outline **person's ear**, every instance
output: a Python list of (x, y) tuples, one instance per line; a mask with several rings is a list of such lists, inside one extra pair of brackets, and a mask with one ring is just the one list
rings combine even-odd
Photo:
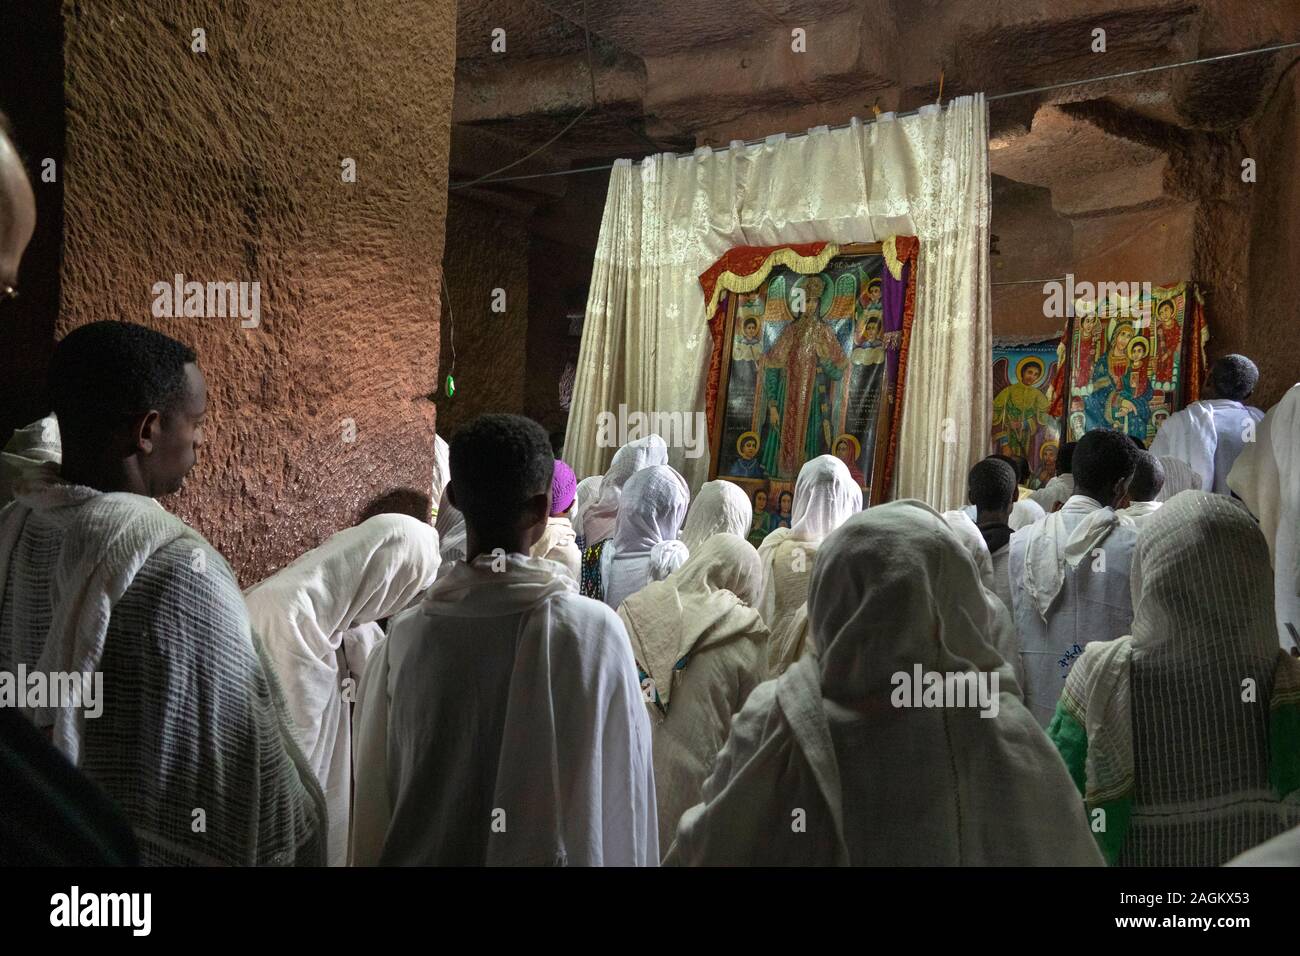
[(148, 454), (152, 453), (155, 444), (160, 438), (162, 423), (161, 413), (156, 410), (152, 410), (134, 421), (131, 437), (134, 450)]
[(1119, 481), (1115, 487), (1113, 495), (1113, 505), (1116, 509), (1127, 506), (1128, 493), (1133, 476), (1131, 475)]

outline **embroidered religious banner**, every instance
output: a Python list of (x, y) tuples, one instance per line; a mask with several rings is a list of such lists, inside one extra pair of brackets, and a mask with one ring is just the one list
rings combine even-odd
[(709, 404), (713, 453), (710, 476), (740, 483), (755, 505), (752, 540), (756, 543), (777, 527), (790, 526), (794, 483), (804, 462), (826, 453), (841, 458), (869, 501), (882, 501), (887, 488), (887, 460), (895, 428), (900, 362), (916, 242), (903, 245), (910, 258), (899, 258), (899, 239), (886, 250), (880, 244), (820, 245), (815, 250), (786, 248), (787, 255), (750, 256), (750, 281), (723, 282), (715, 304), (722, 326), (715, 342), (718, 387), (716, 400)]
[(1059, 420), (1051, 415), (1047, 389), (1054, 376), (1058, 360), (1056, 341), (1023, 345), (995, 345), (993, 352), (993, 390), (992, 445), (995, 453), (1027, 460), (1030, 473), (1028, 485), (1035, 489), (1042, 487), (1054, 475), (1060, 442)]
[(1185, 282), (1168, 288), (1142, 283), (1137, 294), (1127, 298), (1119, 295), (1076, 302), (1068, 358), (1069, 399), (1067, 429), (1070, 441), (1097, 427), (1114, 428), (1149, 444), (1166, 418), (1196, 396), (1205, 371), (1204, 343), (1209, 338), (1197, 287)]

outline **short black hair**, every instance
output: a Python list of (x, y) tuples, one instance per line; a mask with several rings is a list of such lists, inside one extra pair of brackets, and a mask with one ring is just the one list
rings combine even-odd
[(184, 366), (197, 360), (194, 349), (158, 331), (140, 325), (118, 321), (98, 321), (73, 329), (54, 348), (49, 371), (49, 388), (52, 409), (58, 419), (62, 436), (74, 442), (100, 439), (122, 422), (155, 410), (164, 413), (173, 409), (184, 393)]
[(1144, 441), (1140, 438), (1131, 434), (1126, 435), (1138, 450), (1145, 451), (1147, 447)]
[(1214, 362), (1210, 372), (1210, 379), (1217, 397), (1239, 401), (1243, 401), (1252, 394), (1258, 382), (1259, 372), (1255, 363), (1244, 355), (1230, 354), (1221, 357)]
[(1130, 484), (1129, 493), (1132, 501), (1154, 501), (1163, 488), (1165, 480), (1164, 467), (1158, 458), (1145, 450), (1139, 453), (1133, 478)]
[(1027, 459), (1020, 457), (1016, 457), (1000, 454), (996, 454), (989, 457), (1001, 460), (1011, 467), (1016, 478), (1017, 484), (1023, 484), (1029, 478), (1029, 469)]
[(1015, 472), (1004, 456), (990, 456), (977, 463), (968, 473), (968, 496), (971, 504), (974, 504), (978, 511), (1000, 511), (1015, 501), (1017, 494), (1017, 481)]
[(751, 324), (758, 325), (758, 320), (753, 316), (746, 316), (742, 323), (742, 327)]
[(516, 522), (530, 498), (543, 493), (549, 498), (555, 461), (548, 435), (541, 425), (526, 417), (510, 414), (484, 414), (457, 429), (450, 442), (449, 461), (456, 506), (465, 516), (467, 523), (479, 529), (496, 529), (510, 527)]
[(1135, 469), (1139, 451), (1125, 434), (1115, 430), (1099, 428), (1085, 434), (1077, 444), (1073, 470), (1076, 491), (1103, 491), (1130, 477)]
[(1056, 466), (1056, 473), (1062, 475), (1072, 473), (1073, 456), (1078, 442), (1067, 442), (1059, 448)]

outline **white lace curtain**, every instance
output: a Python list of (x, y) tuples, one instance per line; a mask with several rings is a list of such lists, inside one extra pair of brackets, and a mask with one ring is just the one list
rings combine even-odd
[[(895, 497), (917, 497), (943, 510), (964, 504), (966, 471), (987, 449), (991, 411), (991, 327), (988, 280), (989, 185), (986, 106), (981, 93), (900, 120), (887, 113), (871, 125), (854, 121), (843, 130), (815, 129), (804, 137), (775, 136), (753, 147), (738, 143), (718, 153), (702, 148), (689, 156), (657, 155), (636, 166), (623, 159), (613, 169), (596, 253), (566, 443), (566, 457), (580, 477), (604, 472), (616, 448), (600, 440), (600, 414), (678, 412), (687, 420), (703, 409), (711, 345), (699, 275), (730, 248), (822, 240), (873, 242), (895, 234), (919, 236), (917, 298), (896, 470)], [(696, 490), (707, 478), (709, 454), (689, 458), (689, 442), (670, 443), (670, 461)]]

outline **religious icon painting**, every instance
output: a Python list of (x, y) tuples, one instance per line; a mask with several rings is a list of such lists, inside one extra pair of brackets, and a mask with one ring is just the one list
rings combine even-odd
[(1060, 442), (1059, 422), (1050, 415), (1050, 401), (1046, 390), (1056, 371), (1057, 350), (1055, 341), (1026, 345), (995, 345), (993, 351), (993, 389), (994, 395), (991, 439), (994, 453), (1027, 460), (1030, 476), (1027, 482), (1032, 489), (1042, 487), (1054, 474)]
[(788, 524), (795, 480), (804, 463), (823, 454), (841, 458), (868, 500), (882, 500), (881, 461), (888, 445), (907, 277), (895, 279), (888, 271), (879, 245), (851, 245), (806, 274), (784, 265), (775, 265), (757, 287), (743, 292), (725, 292), (722, 302), (727, 324), (722, 340), (719, 419), (715, 424), (712, 476), (737, 481), (751, 496), (762, 495), (762, 508), (755, 504), (752, 540)]
[(1165, 419), (1183, 406), (1190, 383), (1192, 367), (1202, 356), (1192, 318), (1196, 310), (1195, 287), (1186, 282), (1170, 287), (1143, 285), (1141, 294), (1130, 299), (1110, 298), (1095, 302), (1076, 302), (1069, 356), (1069, 404), (1067, 422), (1070, 440), (1076, 440), (1087, 431), (1100, 427), (1117, 429), (1149, 445)]

